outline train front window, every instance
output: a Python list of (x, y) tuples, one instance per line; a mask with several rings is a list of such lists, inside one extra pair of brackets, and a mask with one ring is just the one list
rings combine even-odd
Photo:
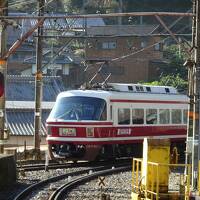
[(50, 119), (63, 120), (102, 120), (102, 121), (107, 119), (107, 115), (106, 102), (105, 100), (98, 98), (90, 97), (86, 97), (74, 96), (72, 97), (64, 97), (57, 100), (55, 105), (51, 112), (49, 117)]

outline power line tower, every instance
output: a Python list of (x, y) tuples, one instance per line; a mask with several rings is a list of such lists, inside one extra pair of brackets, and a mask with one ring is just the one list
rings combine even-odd
[[(2, 20), (1, 19), (0, 26), (0, 66), (0, 153), (3, 153), (4, 151), (4, 147), (3, 143), (4, 139), (5, 121), (5, 82), (7, 71), (7, 61), (3, 57), (6, 52), (6, 43), (7, 45), (6, 38), (6, 22)], [(0, 3), (0, 16), (4, 16), (7, 15), (8, 7), (8, 1), (6, 0), (1, 0)]]

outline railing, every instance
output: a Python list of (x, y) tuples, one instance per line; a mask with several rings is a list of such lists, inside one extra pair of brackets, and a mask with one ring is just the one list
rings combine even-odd
[[(187, 164), (167, 164), (151, 162), (147, 162), (147, 166), (145, 166), (141, 166), (144, 164), (143, 163), (142, 159), (138, 159), (134, 158), (133, 161), (132, 182), (132, 192), (139, 194), (141, 197), (146, 198), (153, 200), (163, 199), (162, 198), (162, 197), (167, 196), (176, 196), (178, 200), (180, 196), (181, 197), (185, 200), (189, 200), (190, 190), (191, 165)], [(162, 170), (163, 166), (164, 167), (168, 168), (169, 171), (175, 171), (176, 167), (177, 168), (179, 169), (176, 171), (180, 171), (180, 168), (184, 168), (183, 169), (182, 173), (184, 170), (188, 173), (187, 174), (181, 173), (177, 173), (173, 172), (176, 174), (176, 179), (179, 180), (179, 188), (175, 190), (174, 189), (170, 191), (170, 190), (164, 192), (164, 193), (160, 191), (161, 184), (160, 181), (160, 177)], [(151, 180), (147, 181), (147, 185), (144, 185), (142, 180), (149, 178), (147, 177), (142, 177), (142, 169), (144, 169), (144, 167), (145, 167), (145, 170), (151, 170)], [(173, 173), (169, 173), (168, 180)], [(168, 184), (167, 187), (168, 189)]]

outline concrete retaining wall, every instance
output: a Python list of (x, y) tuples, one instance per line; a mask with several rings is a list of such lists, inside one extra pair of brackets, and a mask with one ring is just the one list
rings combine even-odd
[(1, 153), (0, 158), (0, 190), (4, 189), (6, 187), (15, 183), (16, 181), (16, 162), (14, 156), (15, 155), (2, 155)]

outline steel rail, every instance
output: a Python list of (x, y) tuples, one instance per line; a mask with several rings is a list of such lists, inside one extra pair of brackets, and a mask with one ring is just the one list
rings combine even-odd
[[(79, 162), (73, 163), (72, 162), (60, 163), (50, 160), (48, 165), (45, 165), (45, 160), (44, 160), (40, 162), (42, 162), (43, 163), (38, 163), (32, 162), (28, 164), (25, 164), (21, 165), (20, 161), (17, 166), (17, 168), (18, 172), (23, 171), (31, 171), (44, 170), (46, 166), (49, 169), (58, 169), (82, 167), (88, 167), (102, 166), (107, 164), (107, 162), (103, 160), (101, 161), (92, 162), (86, 161)], [(123, 159), (117, 159), (111, 163), (110, 164), (114, 165), (118, 163), (118, 162), (123, 163), (129, 162), (130, 160), (130, 158), (125, 158)]]
[(130, 12), (126, 13), (118, 13), (100, 14), (74, 14), (66, 15), (54, 16), (50, 15), (42, 16), (31, 15), (17, 16), (2, 16), (1, 15), (0, 20), (7, 19), (67, 19), (72, 18), (76, 19), (81, 18), (100, 18), (117, 17), (121, 17), (140, 16), (156, 16), (154, 15), (161, 16), (173, 16), (182, 17), (180, 16), (187, 17), (192, 17), (195, 15), (192, 13), (188, 13), (190, 12), (185, 13), (177, 12)]
[(57, 163), (52, 163), (48, 165), (43, 164), (29, 165), (21, 166), (17, 166), (17, 170), (20, 172), (21, 171), (33, 171), (44, 170), (46, 166), (49, 169), (60, 169), (67, 168), (80, 167), (84, 167), (89, 166), (89, 162), (81, 162), (83, 163), (79, 162), (81, 163), (65, 163), (61, 164)]
[(14, 200), (22, 200), (27, 199), (27, 198), (33, 191), (38, 189), (39, 188), (43, 187), (48, 184), (64, 179), (68, 177), (68, 176), (72, 176), (79, 175), (84, 173), (88, 173), (90, 170), (94, 170), (94, 171), (106, 169), (109, 167), (107, 166), (101, 166), (99, 167), (95, 167), (82, 170), (80, 170), (75, 172), (71, 172), (61, 175), (59, 175), (55, 177), (53, 177), (43, 180), (28, 187), (15, 197)]
[(89, 181), (98, 177), (99, 176), (114, 174), (119, 172), (131, 170), (131, 166), (129, 165), (127, 166), (119, 167), (110, 169), (102, 170), (98, 172), (96, 172), (92, 174), (83, 176), (79, 178), (77, 178), (63, 185), (59, 188), (50, 196), (48, 200), (59, 200), (63, 199), (67, 192), (71, 191), (69, 190), (81, 184)]

